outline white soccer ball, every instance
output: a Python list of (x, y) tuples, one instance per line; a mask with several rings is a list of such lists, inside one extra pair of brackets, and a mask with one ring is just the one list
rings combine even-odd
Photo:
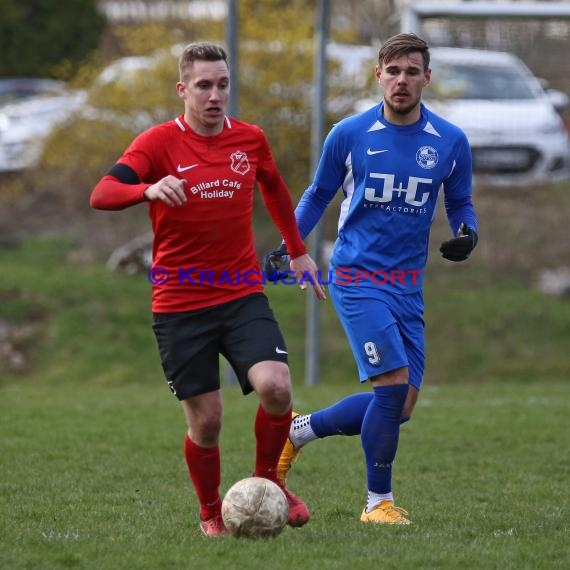
[(285, 495), (278, 485), (268, 479), (257, 477), (250, 477), (241, 480), (234, 484), (227, 492), (223, 500), (221, 509), (223, 521), (230, 534), (236, 537), (259, 538), (275, 537), (281, 532), (287, 523), (288, 515), (288, 502)]

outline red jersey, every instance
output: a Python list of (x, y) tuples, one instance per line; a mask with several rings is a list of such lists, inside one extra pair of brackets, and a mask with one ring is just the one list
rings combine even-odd
[(261, 271), (254, 247), (252, 220), (254, 183), (257, 182), (270, 214), (284, 238), (292, 258), (306, 253), (296, 222), (290, 194), (277, 168), (265, 135), (259, 127), (226, 117), (223, 130), (216, 136), (200, 136), (192, 130), (181, 115), (174, 120), (156, 126), (138, 136), (117, 161), (131, 168), (138, 176), (141, 184), (126, 184), (107, 174), (94, 188), (91, 198), (92, 207), (103, 209), (120, 209), (144, 201), (144, 190), (169, 174), (184, 180), (187, 202), (171, 208), (161, 201), (148, 202), (148, 209), (154, 234), (153, 249), (153, 268), (163, 268), (170, 278), (163, 285), (153, 285), (152, 312), (182, 312), (220, 304), (263, 290)]

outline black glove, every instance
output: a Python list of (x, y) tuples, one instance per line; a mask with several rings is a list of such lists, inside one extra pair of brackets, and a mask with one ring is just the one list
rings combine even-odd
[(289, 269), (290, 258), (286, 250), (286, 246), (283, 242), (279, 248), (265, 255), (263, 262), (263, 270), (268, 281), (276, 282), (281, 279), (285, 271)]
[(441, 244), (440, 251), (445, 259), (456, 262), (466, 260), (477, 244), (478, 240), (477, 233), (472, 228), (468, 228), (466, 224), (462, 223), (458, 232), (457, 237), (447, 241), (445, 241)]

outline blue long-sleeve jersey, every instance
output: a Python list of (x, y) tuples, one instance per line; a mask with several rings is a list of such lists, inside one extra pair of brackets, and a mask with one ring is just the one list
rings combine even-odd
[[(335, 282), (352, 286), (356, 271), (373, 273), (378, 279), (360, 279), (359, 286), (373, 286), (380, 281), (386, 288), (398, 293), (412, 293), (423, 288), (423, 271), (427, 260), (430, 229), (435, 214), (439, 191), (443, 186), (446, 211), (451, 229), (455, 236), (462, 222), (477, 231), (477, 221), (472, 202), (472, 164), (470, 148), (465, 134), (458, 128), (421, 105), (421, 117), (414, 125), (402, 126), (389, 123), (383, 118), (383, 102), (367, 111), (344, 119), (332, 128), (325, 141), (321, 158), (313, 182), (302, 196), (295, 213), (302, 237), (307, 237), (340, 187), (344, 194), (338, 224), (338, 235), (333, 252), (330, 269)], [(392, 279), (396, 272), (404, 272), (407, 279)], [(354, 278), (349, 282), (346, 276), (349, 271)]]

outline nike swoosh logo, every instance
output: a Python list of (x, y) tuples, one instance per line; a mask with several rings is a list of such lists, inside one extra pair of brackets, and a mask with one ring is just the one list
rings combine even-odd
[(287, 351), (281, 349), (277, 347), (275, 347), (275, 350), (277, 354), (288, 354)]
[(200, 165), (199, 164), (195, 164), (183, 167), (179, 164), (177, 167), (177, 172), (181, 173), (196, 167)]
[(373, 150), (369, 148), (368, 147), (367, 154), (370, 155), (374, 155), (386, 152), (388, 152), (388, 150), (387, 149), (381, 150)]

